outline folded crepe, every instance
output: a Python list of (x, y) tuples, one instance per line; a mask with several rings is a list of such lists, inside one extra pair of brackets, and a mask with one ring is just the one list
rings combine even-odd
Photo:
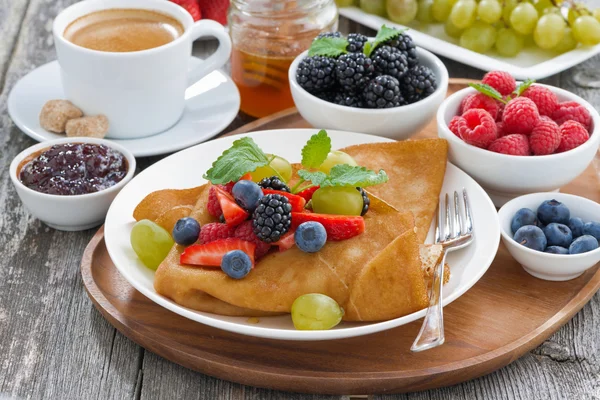
[[(324, 293), (338, 302), (345, 310), (344, 321), (374, 321), (390, 319), (409, 314), (427, 306), (427, 269), (441, 254), (439, 246), (428, 246), (425, 252), (422, 245), (433, 215), (443, 180), (446, 162), (446, 146), (443, 140), (428, 140), (426, 144), (414, 146), (414, 142), (385, 143), (381, 146), (363, 145), (371, 155), (369, 162), (358, 158), (360, 145), (348, 149), (359, 163), (375, 170), (385, 169), (391, 180), (380, 187), (369, 188), (371, 192), (378, 192), (379, 196), (371, 195), (371, 206), (365, 217), (365, 233), (348, 240), (328, 243), (318, 253), (305, 253), (294, 247), (284, 252), (273, 251), (258, 261), (255, 268), (242, 280), (231, 279), (219, 269), (178, 264), (183, 247), (175, 246), (157, 270), (154, 285), (157, 292), (181, 305), (192, 309), (224, 315), (241, 316), (261, 316), (290, 312), (293, 301), (304, 293)], [(184, 190), (167, 190), (152, 193), (143, 200), (133, 213), (136, 220), (151, 219), (170, 231), (177, 219), (187, 214), (203, 224), (216, 221), (208, 214), (206, 206), (210, 184), (196, 188)], [(407, 198), (406, 192), (418, 193), (419, 201)], [(410, 189), (414, 181), (420, 188)], [(440, 158), (431, 158), (432, 153)]]

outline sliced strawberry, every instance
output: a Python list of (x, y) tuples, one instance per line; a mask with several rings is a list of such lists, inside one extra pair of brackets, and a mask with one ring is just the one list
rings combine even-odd
[(198, 244), (187, 247), (181, 255), (180, 260), (181, 264), (195, 265), (216, 267), (220, 267), (223, 256), (230, 251), (237, 250), (242, 250), (249, 256), (254, 266), (254, 257), (256, 246), (255, 244), (238, 238), (227, 238), (218, 240), (205, 244)]
[(287, 198), (292, 207), (292, 212), (301, 212), (304, 208), (306, 201), (303, 197), (286, 192), (276, 190), (268, 189), (261, 189), (265, 195), (270, 194), (276, 194), (281, 195)]
[(320, 186), (315, 186), (302, 190), (301, 192), (297, 193), (298, 196), (303, 197), (306, 201), (307, 202), (311, 200), (314, 193), (314, 192), (320, 188)]
[(224, 190), (217, 186), (214, 186), (217, 198), (224, 216), (226, 224), (230, 226), (234, 226), (238, 225), (247, 219), (249, 215), (247, 212), (236, 203), (232, 195), (228, 193)]
[(240, 178), (239, 180), (252, 180), (251, 173), (247, 172), (249, 173), (247, 173)]
[(296, 212), (292, 212), (292, 229), (296, 229), (301, 223), (309, 221), (315, 221), (321, 223), (324, 227), (327, 233), (327, 240), (338, 241), (348, 239), (363, 233), (365, 229), (365, 225), (363, 217), (359, 216), (348, 216), (312, 213)]
[(280, 240), (272, 244), (279, 247), (279, 252), (283, 252), (289, 249), (293, 246), (295, 245), (295, 240), (294, 238), (295, 230), (290, 230), (280, 238)]
[(230, 0), (198, 0), (199, 6), (202, 11), (204, 18), (209, 19), (215, 20), (223, 25), (227, 25), (227, 13), (230, 2)]

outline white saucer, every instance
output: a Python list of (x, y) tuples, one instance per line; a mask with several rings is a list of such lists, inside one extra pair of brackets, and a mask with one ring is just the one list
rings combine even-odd
[[(186, 91), (186, 108), (182, 117), (178, 123), (169, 129), (159, 134), (144, 138), (129, 140), (113, 140), (129, 150), (137, 157), (160, 155), (177, 151), (213, 138), (231, 123), (238, 113), (240, 105), (240, 97), (238, 89), (228, 75), (218, 70), (208, 75)], [(46, 131), (39, 125), (39, 112), (47, 100), (64, 98), (58, 61), (53, 61), (32, 71), (20, 80), (13, 88), (8, 98), (8, 112), (14, 123), (27, 135), (39, 142), (60, 138), (65, 136)], [(192, 57), (189, 68), (193, 68), (203, 60)]]

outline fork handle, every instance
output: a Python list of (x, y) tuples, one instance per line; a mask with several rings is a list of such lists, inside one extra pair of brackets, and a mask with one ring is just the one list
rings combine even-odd
[(442, 259), (435, 269), (429, 299), (429, 306), (419, 333), (411, 347), (411, 351), (418, 352), (430, 349), (442, 345), (445, 339), (444, 332), (442, 298), (443, 278), (444, 268), (447, 250), (443, 249)]

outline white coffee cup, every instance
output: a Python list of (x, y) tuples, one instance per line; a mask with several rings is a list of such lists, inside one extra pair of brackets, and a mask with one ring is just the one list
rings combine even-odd
[[(182, 115), (185, 107), (185, 92), (187, 88), (227, 62), (231, 51), (231, 42), (228, 35), (219, 23), (209, 20), (194, 21), (188, 12), (174, 3), (163, 0), (85, 0), (63, 10), (54, 20), (53, 33), (66, 98), (71, 101), (87, 115), (105, 114), (111, 124), (107, 137), (118, 139), (134, 139), (159, 133), (174, 125)], [(185, 32), (172, 42), (147, 50), (132, 52), (108, 52), (93, 50), (76, 45), (65, 39), (64, 32), (67, 26), (76, 19), (97, 11), (116, 8), (123, 9), (144, 9), (156, 11), (171, 16), (180, 22)], [(219, 49), (196, 68), (189, 70), (193, 41), (204, 36), (215, 36), (219, 42)]]

